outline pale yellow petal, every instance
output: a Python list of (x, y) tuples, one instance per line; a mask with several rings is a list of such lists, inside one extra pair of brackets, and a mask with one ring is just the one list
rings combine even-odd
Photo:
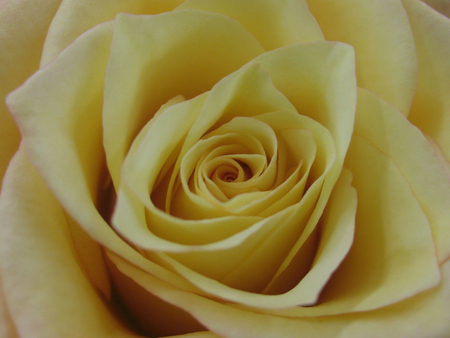
[(238, 23), (232, 19), (218, 14), (192, 10), (186, 10), (151, 16), (118, 15), (116, 21), (111, 57), (108, 68), (105, 86), (104, 123), (105, 134), (104, 139), (109, 169), (116, 189), (120, 178), (120, 168), (132, 141), (138, 132), (163, 104), (168, 100), (180, 94), (189, 99), (211, 89), (214, 84), (264, 51), (259, 42)]
[[(256, 313), (248, 309), (237, 309), (229, 304), (224, 304), (170, 287), (153, 277), (117, 258), (113, 261), (117, 267), (128, 279), (129, 283), (123, 291), (125, 295), (135, 293), (136, 298), (148, 297), (145, 293), (150, 293), (188, 312), (207, 328), (220, 336), (231, 338), (276, 338), (280, 337), (293, 338), (304, 336), (311, 338), (357, 338), (364, 337), (370, 334), (375, 337), (399, 338), (447, 337), (450, 333), (450, 260), (442, 265), (442, 280), (440, 284), (432, 289), (393, 305), (372, 311), (355, 313), (346, 315), (330, 316), (315, 318), (288, 318)], [(133, 284), (141, 286), (130, 290)]]
[[(321, 296), (318, 305), (307, 308), (300, 308), (272, 311), (273, 314), (291, 316), (316, 316), (368, 310), (394, 303), (435, 286), (440, 279), (437, 259), (430, 218), (449, 211), (446, 207), (439, 206), (435, 209), (427, 203), (434, 200), (435, 193), (438, 198), (446, 199), (447, 176), (424, 137), (398, 110), (365, 90), (360, 90), (359, 94), (354, 137), (345, 164), (351, 171), (354, 178), (352, 185), (356, 188), (358, 200), (354, 243), (348, 255), (328, 283)], [(448, 223), (450, 216), (440, 220)], [(439, 231), (445, 231), (449, 227), (444, 227)], [(441, 237), (446, 237), (445, 232)]]
[[(36, 166), (45, 171), (44, 176), (49, 175), (64, 181), (60, 186), (54, 182), (58, 189), (73, 197), (77, 195), (76, 189), (70, 191), (70, 186), (77, 186), (79, 190), (84, 188), (90, 201), (97, 203), (98, 193), (104, 168), (104, 162), (101, 147), (101, 124), (102, 88), (109, 48), (111, 42), (112, 24), (107, 24), (80, 39), (79, 43), (58, 59), (51, 66), (41, 70), (22, 86), (8, 97), (8, 104), (18, 121), (25, 141)], [(94, 257), (83, 256), (91, 274), (96, 276), (97, 285), (109, 297), (109, 287), (107, 275), (102, 264), (95, 264), (102, 261), (98, 245), (94, 243), (81, 231), (77, 231), (78, 226), (72, 225), (74, 237), (79, 239), (78, 243)], [(89, 49), (94, 50), (96, 57), (82, 55), (88, 54)], [(82, 180), (73, 177), (76, 172)], [(82, 159), (77, 159), (78, 154)]]
[[(300, 303), (313, 305), (318, 300), (320, 293), (330, 278), (332, 274), (338, 267), (350, 249), (353, 242), (353, 238), (355, 229), (355, 216), (357, 205), (357, 201), (356, 190), (350, 185), (352, 178), (350, 171), (344, 168), (338, 181), (331, 195), (323, 216), (320, 222), (321, 233), (318, 241), (317, 252), (310, 270), (300, 282), (288, 293), (290, 297), (294, 297), (298, 299)], [(292, 281), (296, 274), (295, 267), (299, 265), (295, 262), (268, 286), (266, 292), (272, 294), (279, 293), (279, 290), (286, 290), (290, 285), (292, 288)]]
[[(315, 201), (316, 205), (301, 235), (280, 267), (277, 275), (284, 271), (291, 263), (294, 258), (300, 261), (302, 254), (300, 250), (303, 244), (307, 242), (311, 245), (310, 234), (316, 233), (316, 226), (326, 204), (332, 189), (339, 176), (342, 164), (352, 134), (356, 101), (356, 84), (353, 49), (349, 46), (341, 43), (320, 42), (316, 43), (303, 44), (282, 48), (265, 54), (255, 59), (270, 75), (275, 85), (294, 105), (299, 113), (310, 117), (327, 128), (327, 132), (320, 132), (321, 136), (315, 141), (322, 143), (323, 155), (317, 157), (325, 171), (319, 173), (323, 175), (306, 192), (314, 195), (308, 202)], [(330, 132), (334, 141), (328, 138)]]
[(86, 1), (72, 0), (63, 0), (49, 28), (44, 46), (41, 63), (41, 68), (50, 62), (75, 40), (80, 35), (97, 25), (110, 20), (113, 20), (117, 14), (121, 13), (140, 14), (155, 14), (172, 10), (183, 1), (181, 0), (135, 0), (131, 1), (115, 0)]
[(361, 90), (358, 97), (362, 104), (358, 106), (359, 112), (365, 109), (366, 113), (357, 115), (355, 126), (355, 133), (371, 142), (382, 152), (390, 156), (404, 177), (429, 222), (436, 247), (437, 258), (440, 263), (449, 258), (450, 254), (450, 208), (450, 178), (439, 158), (420, 131), (396, 113), (394, 109), (368, 92)]
[(13, 321), (10, 314), (8, 307), (6, 303), (5, 297), (3, 293), (3, 290), (0, 284), (0, 337), (5, 338), (19, 338)]
[(409, 1), (404, 1), (404, 5), (409, 17), (418, 55), (418, 80), (416, 94), (414, 98), (409, 117), (410, 121), (422, 130), (422, 132), (430, 136), (439, 146), (447, 161), (450, 161), (450, 65), (450, 20), (432, 9), (420, 1)]
[(0, 183), (9, 161), (19, 146), (20, 138), (20, 133), (5, 103), (5, 98), (9, 92), (16, 88), (38, 69), (45, 37), (51, 21), (62, 0), (36, 0), (31, 7), (28, 0), (16, 0), (14, 1), (4, 1), (0, 6), (0, 44), (1, 48), (0, 57), (0, 172)]
[(24, 136), (24, 141), (31, 160), (38, 169), (48, 185), (68, 212), (92, 239), (125, 257), (142, 268), (178, 285), (188, 286), (179, 279), (157, 266), (146, 260), (120, 238), (103, 219), (96, 207), (98, 197), (107, 198), (100, 188), (103, 184), (104, 156), (102, 148), (101, 125), (102, 89), (106, 64), (108, 58), (113, 27), (112, 23), (105, 23), (88, 32), (68, 48), (53, 62), (39, 71), (22, 86), (8, 97), (8, 103), (18, 120)]
[(408, 114), (416, 85), (417, 65), (414, 43), (406, 14), (399, 0), (309, 0), (308, 4), (312, 13), (318, 21), (326, 40), (345, 42), (353, 46), (356, 54), (356, 70), (358, 81), (358, 86), (370, 90), (399, 109), (406, 115)]
[(68, 337), (75, 331), (79, 337), (139, 337), (129, 332), (103, 301), (83, 273), (76, 256), (67, 222), (62, 208), (28, 160), (22, 147), (14, 158), (5, 177), (5, 184), (0, 200), (0, 266), (3, 294), (18, 333), (20, 337), (46, 338), (51, 337)]
[(180, 5), (177, 9), (196, 9), (219, 13), (233, 18), (239, 22), (251, 33), (259, 40), (265, 49), (270, 50), (296, 43), (318, 41), (323, 40), (323, 36), (319, 26), (314, 18), (309, 11), (307, 4), (305, 0), (261, 0), (256, 4), (251, 0), (187, 0)]
[(354, 52), (352, 47), (341, 43), (327, 42), (316, 42), (318, 43), (300, 44), (282, 48), (264, 54), (257, 58), (253, 62), (261, 65), (264, 70), (268, 72), (276, 88), (290, 100), (297, 110), (299, 114), (307, 116), (320, 123), (329, 130), (335, 140), (339, 159), (344, 158), (352, 133), (356, 103), (356, 82), (354, 64)]

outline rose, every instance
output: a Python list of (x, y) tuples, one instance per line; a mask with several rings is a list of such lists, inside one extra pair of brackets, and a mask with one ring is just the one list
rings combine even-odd
[[(246, 7), (239, 3), (187, 1), (183, 6), (235, 16), (238, 23), (222, 15), (195, 11), (182, 11), (151, 17), (120, 15), (112, 22), (94, 27), (61, 53), (74, 38), (97, 23), (89, 17), (78, 20), (85, 7), (66, 1), (53, 19), (42, 57), (42, 66), (62, 54), (9, 96), (8, 102), (25, 139), (8, 170), (1, 199), (2, 227), (2, 279), (5, 298), (4, 329), (22, 336), (74, 336), (132, 336), (113, 314), (106, 263), (118, 294), (140, 325), (151, 331), (164, 334), (209, 330), (203, 334), (235, 337), (360, 336), (374, 332), (374, 336), (447, 336), (447, 324), (448, 178), (443, 167), (449, 165), (446, 126), (448, 20), (422, 3), (412, 1), (358, 4), (342, 1), (328, 4), (309, 2), (314, 19), (300, 2), (292, 2), (288, 8), (269, 2)], [(172, 183), (185, 184), (167, 199), (173, 213), (183, 219), (208, 218), (203, 222), (181, 221), (162, 212), (166, 198), (159, 197)], [(147, 13), (146, 7), (102, 9), (92, 15), (101, 22), (113, 18), (117, 11)], [(113, 220), (109, 220), (112, 192), (100, 187), (107, 187), (103, 150), (118, 197)], [(346, 42), (355, 47), (358, 105), (355, 112), (356, 87), (352, 47), (340, 43), (320, 42), (322, 30), (326, 39)], [(269, 12), (273, 29), (263, 29), (253, 17)], [(240, 193), (228, 203), (231, 183), (226, 180), (235, 180)], [(180, 180), (168, 179), (173, 165), (180, 168)], [(99, 211), (115, 228), (115, 234), (100, 217)], [(239, 267), (237, 262), (250, 255), (251, 259)], [(16, 7), (9, 3), (1, 8), (6, 12)], [(106, 298), (102, 303), (91, 284)], [(151, 231), (137, 227), (148, 222)], [(117, 232), (138, 250), (119, 239)]]

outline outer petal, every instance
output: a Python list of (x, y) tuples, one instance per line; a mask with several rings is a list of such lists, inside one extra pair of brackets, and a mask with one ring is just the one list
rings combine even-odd
[(3, 291), (7, 305), (18, 331), (20, 337), (35, 338), (64, 337), (138, 337), (130, 333), (113, 317), (82, 272), (73, 249), (71, 237), (63, 210), (28, 160), (22, 147), (14, 158), (5, 177), (4, 188), (0, 201), (0, 270), (2, 277)]
[(181, 5), (177, 9), (196, 9), (219, 13), (234, 18), (239, 22), (260, 41), (264, 48), (270, 50), (296, 43), (305, 42), (310, 42), (323, 40), (323, 36), (319, 26), (314, 18), (309, 11), (305, 0), (260, 0), (257, 4), (252, 0), (187, 0)]
[(233, 72), (264, 51), (259, 42), (236, 21), (223, 15), (195, 10), (185, 10), (152, 16), (119, 15), (116, 20), (111, 56), (108, 66), (105, 85), (104, 122), (104, 143), (109, 169), (114, 185), (117, 190), (122, 163), (132, 141), (147, 121), (151, 119), (161, 105), (178, 95), (191, 98), (203, 93), (225, 76)]
[(450, 20), (420, 1), (410, 0), (405, 0), (404, 5), (408, 14), (414, 37), (417, 50), (419, 68), (417, 88), (409, 117), (410, 121), (417, 126), (426, 134), (430, 136), (439, 146), (446, 160), (450, 161), (450, 54)]
[(0, 172), (0, 178), (2, 178), (10, 159), (19, 146), (20, 134), (5, 104), (4, 100), (7, 94), (17, 87), (38, 69), (42, 48), (48, 27), (61, 0), (37, 0), (31, 5), (28, 0), (0, 1), (0, 44), (1, 48), (0, 59)]
[(41, 64), (42, 67), (52, 61), (56, 56), (79, 36), (86, 31), (99, 24), (113, 19), (119, 13), (144, 14), (154, 14), (174, 9), (183, 0), (135, 0), (131, 1), (115, 0), (100, 0), (93, 1), (63, 0), (63, 1), (49, 29), (45, 42)]
[[(114, 263), (121, 272), (130, 278), (129, 283), (136, 283), (146, 290), (139, 289), (135, 297), (144, 297), (146, 291), (153, 293), (165, 301), (175, 305), (190, 313), (205, 326), (220, 336), (228, 338), (277, 338), (281, 337), (290, 338), (306, 337), (311, 338), (358, 338), (362, 337), (375, 338), (381, 337), (392, 338), (421, 338), (426, 337), (445, 338), (450, 335), (450, 260), (442, 265), (442, 279), (440, 284), (434, 288), (411, 298), (387, 307), (372, 311), (335, 316), (330, 316), (315, 318), (287, 318), (255, 313), (251, 311), (238, 309), (230, 305), (224, 304), (170, 287), (157, 279), (139, 270), (116, 257), (112, 257)], [(125, 291), (131, 294), (137, 290), (129, 288)]]
[[(113, 23), (107, 22), (94, 28), (83, 35), (52, 62), (38, 72), (8, 97), (8, 103), (19, 122), (30, 159), (67, 211), (89, 236), (83, 236), (84, 240), (91, 240), (105, 246), (148, 271), (164, 279), (190, 289), (175, 275), (168, 274), (165, 270), (146, 260), (119, 237), (103, 219), (97, 208), (105, 194), (102, 190), (104, 173), (104, 156), (102, 144), (102, 103), (103, 85), (107, 61), (109, 56), (112, 35)], [(103, 269), (102, 257), (97, 249), (96, 257), (89, 255), (89, 259), (83, 262), (94, 277)], [(107, 280), (103, 278), (93, 279), (98, 281), (97, 286), (107, 294)], [(78, 232), (73, 238), (80, 237)], [(80, 250), (85, 250), (81, 245)]]
[[(49, 66), (42, 69), (8, 97), (8, 104), (18, 120), (24, 139), (28, 144), (30, 153), (38, 167), (51, 175), (56, 175), (64, 181), (57, 187), (69, 192), (74, 200), (78, 199), (77, 188), (87, 192), (89, 200), (97, 201), (104, 165), (104, 161), (101, 146), (101, 97), (107, 58), (111, 41), (113, 23), (106, 23), (80, 38), (79, 42)], [(94, 280), (98, 281), (98, 286), (108, 295), (108, 285), (106, 272), (103, 266), (101, 255), (97, 247), (96, 255), (91, 252), (85, 261)], [(73, 232), (74, 236), (84, 242), (93, 241), (79, 232)], [(82, 159), (75, 163), (71, 162), (76, 153)], [(95, 56), (84, 57), (89, 51), (95, 49)], [(74, 172), (78, 173), (83, 179), (74, 178)], [(90, 243), (89, 249), (98, 245)], [(65, 170), (59, 174), (54, 171)], [(35, 139), (43, 136), (39, 141)], [(72, 183), (76, 188), (71, 188)]]
[(351, 45), (355, 48), (358, 86), (370, 90), (399, 109), (407, 116), (415, 88), (417, 68), (414, 44), (406, 14), (399, 0), (308, 0), (311, 11), (318, 21), (326, 40), (342, 41)]

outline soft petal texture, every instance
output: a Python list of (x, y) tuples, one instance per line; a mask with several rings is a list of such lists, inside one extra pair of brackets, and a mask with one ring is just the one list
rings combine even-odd
[[(432, 232), (436, 249), (437, 258), (440, 264), (450, 257), (450, 208), (450, 177), (438, 157), (421, 132), (406, 120), (401, 117), (394, 109), (368, 92), (360, 90), (358, 100), (362, 103), (358, 105), (358, 112), (355, 124), (355, 135), (357, 139), (364, 139), (374, 145), (381, 152), (392, 158), (408, 185), (415, 198), (420, 205), (420, 209), (427, 218)], [(361, 161), (357, 156), (352, 158), (353, 163)], [(382, 180), (381, 172), (375, 176)], [(392, 189), (386, 189), (387, 192)]]
[(422, 132), (432, 138), (439, 146), (447, 161), (450, 161), (450, 78), (450, 20), (419, 1), (405, 0), (404, 5), (408, 14), (417, 50), (419, 70), (417, 88), (409, 117), (410, 121), (420, 128)]
[(13, 159), (5, 177), (4, 187), (0, 201), (1, 230), (0, 237), (0, 268), (4, 296), (18, 333), (22, 337), (37, 338), (60, 337), (138, 337), (126, 329), (104, 304), (83, 272), (74, 250), (70, 233), (63, 210), (29, 161), (22, 147)]
[[(279, 91), (275, 89), (267, 72), (262, 70), (259, 61), (277, 75), (273, 70), (276, 66), (283, 67), (286, 53), (292, 58), (305, 58), (305, 66), (295, 69), (294, 78), (305, 78), (302, 72), (308, 72), (308, 80), (315, 77), (316, 81), (332, 82), (336, 64), (347, 65), (352, 61), (352, 49), (346, 45), (324, 43), (304, 46), (300, 45), (274, 51), (268, 62), (262, 57), (219, 82), (211, 92), (188, 101), (172, 106), (161, 112), (143, 130), (144, 136), (139, 135), (125, 161), (122, 184), (113, 223), (117, 230), (131, 241), (146, 250), (149, 257), (170, 269), (175, 270), (200, 288), (217, 297), (262, 307), (284, 307), (288, 304), (313, 303), (330, 274), (348, 250), (352, 237), (355, 199), (353, 195), (342, 199), (345, 209), (349, 209), (348, 217), (341, 228), (345, 233), (341, 254), (335, 256), (336, 261), (327, 258), (318, 260), (325, 269), (317, 268), (308, 278), (308, 283), (315, 281), (316, 293), (309, 293), (301, 285), (293, 292), (279, 297), (271, 296), (252, 295), (226, 286), (204, 276), (221, 280), (240, 289), (246, 289), (250, 283), (258, 282), (264, 286), (278, 269), (284, 282), (276, 283), (276, 290), (293, 287), (292, 280), (300, 280), (294, 267), (288, 273), (284, 272), (296, 254), (292, 267), (298, 266), (299, 260), (308, 261), (314, 242), (309, 240), (307, 245), (299, 241), (295, 250), (289, 251), (302, 232), (321, 192), (322, 185), (332, 168), (336, 170), (336, 151), (330, 133), (316, 121), (298, 114), (293, 107)], [(178, 157), (179, 163), (184, 153), (210, 129), (213, 135), (233, 124), (233, 115), (251, 117), (263, 124), (271, 125), (274, 131), (279, 132), (294, 128), (310, 130), (318, 144), (317, 160), (313, 167), (311, 178), (312, 185), (300, 203), (260, 222), (219, 242), (201, 246), (189, 246), (169, 241), (174, 236), (178, 237), (181, 221), (166, 214), (153, 205), (148, 192), (153, 190), (163, 166), (172, 167)], [(329, 85), (328, 101), (318, 118), (333, 130), (343, 153), (350, 137), (352, 112), (355, 96), (354, 69), (350, 66), (339, 71), (343, 78), (348, 78), (348, 87), (343, 100), (337, 97), (342, 87)], [(295, 89), (298, 96), (326, 96), (320, 89), (310, 89), (305, 82), (288, 92), (301, 109), (306, 109), (293, 94)], [(215, 224), (214, 220), (202, 220), (201, 225), (219, 229), (228, 223)], [(166, 238), (159, 238), (151, 231), (155, 228), (164, 228)], [(194, 227), (200, 231), (200, 221), (185, 222), (188, 229)], [(322, 196), (323, 200), (315, 217), (320, 215), (329, 191), (325, 191)], [(308, 113), (314, 117), (319, 108), (311, 104)], [(336, 120), (331, 111), (342, 114), (348, 109), (346, 116)], [(181, 253), (170, 257), (152, 251)], [(242, 133), (245, 126), (252, 125), (249, 120), (236, 131)], [(246, 287), (239, 283), (243, 274), (248, 274), (245, 279)], [(323, 226), (332, 232), (333, 222)], [(309, 231), (313, 230), (317, 224), (309, 222)], [(184, 124), (173, 124), (173, 120), (184, 120)], [(333, 50), (332, 57), (323, 52), (329, 49)], [(205, 206), (197, 208), (202, 217)], [(337, 125), (346, 126), (337, 132)], [(280, 76), (290, 77), (285, 73), (281, 72)], [(149, 208), (146, 215), (143, 207)], [(181, 208), (178, 203), (173, 208)], [(172, 175), (176, 178), (177, 170)], [(307, 241), (308, 235), (303, 235)]]
[(356, 101), (356, 82), (354, 64), (354, 49), (342, 43), (324, 42), (301, 44), (283, 48), (266, 53), (253, 61), (258, 63), (269, 73), (275, 85), (291, 102), (301, 115), (309, 116), (327, 128), (333, 137), (336, 149), (336, 159), (326, 175), (319, 199), (305, 229), (280, 267), (280, 272), (287, 268), (293, 260), (301, 260), (301, 256), (296, 254), (314, 230), (326, 204), (331, 190), (339, 176), (341, 168), (352, 134)]
[(196, 9), (223, 14), (235, 19), (239, 22), (251, 33), (259, 40), (265, 49), (270, 50), (289, 45), (302, 42), (309, 42), (323, 40), (323, 36), (319, 26), (314, 18), (309, 11), (305, 0), (267, 0), (259, 1), (256, 7), (253, 0), (187, 0), (180, 5), (177, 9)]
[(11, 317), (9, 310), (6, 303), (4, 293), (3, 295), (3, 290), (0, 285), (0, 337), (5, 338), (19, 338), (14, 324)]
[(93, 1), (85, 0), (63, 0), (61, 5), (51, 23), (45, 42), (41, 63), (41, 67), (49, 63), (80, 35), (98, 24), (114, 19), (116, 15), (120, 13), (141, 14), (155, 14), (173, 9), (183, 0), (97, 0)]
[(365, 337), (376, 338), (380, 337), (395, 338), (421, 338), (425, 337), (446, 338), (450, 332), (450, 260), (442, 265), (442, 279), (439, 285), (423, 293), (393, 305), (376, 310), (351, 314), (313, 318), (285, 318), (277, 316), (270, 316), (236, 308), (229, 304), (223, 304), (197, 295), (193, 293), (188, 293), (172, 287), (145, 273), (117, 257), (110, 256), (113, 262), (124, 276), (120, 278), (119, 283), (128, 278), (128, 283), (136, 283), (146, 290), (127, 287), (124, 293), (134, 297), (145, 297), (146, 291), (189, 312), (199, 321), (213, 332), (221, 336), (232, 338), (277, 338), (281, 337), (292, 338), (298, 338), (300, 332), (307, 338), (356, 338)]
[(251, 61), (260, 64), (265, 71), (269, 74), (275, 86), (294, 106), (299, 114), (307, 116), (320, 123), (329, 130), (335, 140), (338, 156), (342, 160), (345, 156), (353, 128), (356, 99), (355, 57), (353, 48), (347, 44), (332, 42), (315, 42), (317, 43), (299, 44), (290, 46), (266, 53)]
[(317, 20), (324, 34), (326, 40), (346, 42), (355, 48), (358, 86), (370, 90), (399, 109), (406, 115), (408, 114), (415, 88), (417, 70), (415, 50), (407, 16), (399, 0), (310, 0), (308, 4), (312, 13)]
[(52, 18), (62, 0), (36, 0), (32, 5), (26, 0), (6, 0), (0, 4), (0, 44), (1, 48), (0, 59), (0, 174), (0, 181), (3, 176), (9, 161), (19, 146), (20, 133), (4, 101), (7, 94), (27, 79), (32, 73), (38, 69), (45, 37)]
[[(85, 203), (97, 203), (104, 167), (104, 157), (101, 146), (101, 119), (102, 89), (111, 40), (113, 23), (106, 23), (80, 38), (79, 43), (72, 46), (48, 67), (43, 68), (16, 91), (8, 96), (8, 104), (18, 120), (24, 138), (36, 166), (57, 181), (53, 187), (57, 190), (64, 190), (75, 201), (86, 198)], [(90, 252), (97, 254), (85, 258), (85, 263), (97, 284), (105, 294), (109, 294), (106, 271), (103, 266), (100, 251), (94, 249)], [(74, 232), (75, 239), (84, 235)], [(88, 54), (95, 49), (95, 57)], [(84, 236), (83, 241), (92, 241)], [(77, 193), (77, 189), (85, 194)], [(91, 244), (91, 248), (99, 245)]]
[(358, 103), (355, 126), (355, 133), (344, 165), (353, 173), (353, 185), (357, 191), (358, 201), (354, 242), (348, 255), (331, 279), (321, 296), (319, 304), (313, 307), (292, 309), (276, 312), (277, 314), (293, 316), (312, 316), (370, 310), (394, 303), (434, 286), (439, 282), (440, 274), (436, 250), (431, 226), (442, 233), (434, 238), (444, 245), (443, 250), (448, 250), (449, 238), (447, 234), (450, 210), (446, 208), (448, 196), (448, 178), (429, 144), (420, 132), (395, 108), (367, 91), (360, 89), (358, 93)]
[(259, 42), (236, 21), (223, 15), (193, 10), (185, 10), (151, 16), (118, 15), (116, 22), (110, 61), (108, 65), (105, 87), (104, 126), (104, 144), (108, 162), (108, 166), (114, 185), (118, 189), (120, 178), (120, 168), (132, 141), (139, 131), (164, 103), (178, 95), (191, 98), (208, 90), (223, 77), (234, 71), (264, 51)]
[[(97, 208), (97, 197), (104, 196), (102, 190), (105, 165), (102, 143), (102, 100), (104, 76), (112, 39), (113, 22), (107, 22), (96, 27), (83, 35), (46, 67), (42, 68), (21, 87), (8, 96), (8, 104), (19, 122), (30, 159), (36, 167), (50, 188), (69, 214), (89, 236), (82, 235), (84, 241), (90, 237), (95, 242), (119, 254), (150, 273), (190, 290), (194, 289), (179, 278), (147, 260), (119, 237), (102, 217)], [(102, 273), (101, 254), (84, 262), (96, 285), (108, 295), (108, 281)], [(61, 87), (61, 81), (67, 85)]]

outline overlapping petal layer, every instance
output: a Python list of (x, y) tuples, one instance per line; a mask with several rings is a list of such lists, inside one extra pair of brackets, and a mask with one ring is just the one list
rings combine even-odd
[(254, 2), (247, 0), (216, 0), (212, 1), (198, 0), (186, 0), (176, 9), (194, 9), (223, 14), (236, 20), (242, 24), (250, 33), (258, 39), (266, 50), (270, 50), (297, 43), (319, 41), (323, 40), (323, 34), (316, 20), (309, 11), (308, 6), (305, 0), (298, 1), (286, 0), (264, 0), (258, 2), (258, 6), (254, 6)]
[(121, 15), (117, 16), (111, 54), (106, 77), (103, 121), (105, 133), (104, 142), (109, 168), (115, 187), (118, 188), (122, 163), (132, 141), (139, 131), (164, 103), (175, 96), (180, 95), (191, 98), (208, 90), (223, 77), (234, 71), (264, 51), (258, 41), (237, 22), (222, 15), (192, 10), (188, 10), (162, 14), (157, 16), (143, 16)]
[(356, 55), (356, 70), (358, 81), (358, 86), (369, 90), (395, 106), (404, 114), (408, 115), (415, 89), (417, 74), (417, 63), (414, 42), (406, 13), (400, 1), (396, 0), (369, 0), (365, 1), (351, 0), (312, 0), (307, 2), (313, 15), (317, 20), (322, 30), (326, 40), (344, 42), (354, 46)]
[(1, 47), (0, 60), (0, 154), (0, 175), (2, 179), (10, 159), (18, 148), (20, 140), (20, 133), (5, 103), (5, 98), (7, 94), (19, 86), (38, 69), (42, 48), (48, 28), (55, 12), (62, 0), (40, 1), (35, 1), (34, 6), (30, 6), (28, 1), (1, 1), (0, 6), (0, 43)]
[[(140, 324), (155, 335), (209, 329), (214, 332), (188, 335), (194, 337), (222, 335), (241, 337), (297, 336), (300, 328), (312, 337), (334, 334), (357, 337), (361, 327), (373, 327), (381, 333), (378, 320), (390, 323), (390, 314), (402, 325), (404, 316), (410, 316), (411, 295), (437, 311), (443, 306), (437, 295), (446, 296), (447, 271), (440, 272), (450, 254), (449, 220), (450, 188), (446, 125), (447, 121), (445, 48), (447, 20), (421, 3), (405, 0), (406, 14), (399, 2), (311, 1), (310, 6), (326, 37), (351, 43), (355, 49), (340, 42), (324, 42), (320, 28), (303, 1), (283, 1), (283, 6), (264, 0), (256, 12), (250, 2), (188, 0), (174, 12), (148, 16), (121, 14), (113, 21), (100, 24), (73, 42), (78, 33), (112, 17), (119, 11), (158, 13), (175, 8), (179, 2), (116, 2), (99, 16), (96, 5), (66, 0), (60, 8), (47, 37), (42, 65), (47, 64), (7, 99), (20, 127), (25, 141), (12, 166), (0, 210), (14, 222), (29, 222), (28, 214), (40, 227), (45, 216), (52, 220), (34, 244), (29, 238), (38, 228), (12, 228), (12, 235), (31, 230), (25, 237), (26, 252), (37, 250), (28, 274), (37, 269), (51, 273), (64, 263), (76, 289), (93, 301), (74, 301), (73, 307), (88, 306), (93, 312), (82, 328), (103, 335), (112, 318), (87, 283), (78, 266), (108, 300), (110, 296), (109, 276), (103, 266), (103, 246), (117, 291)], [(43, 287), (40, 279), (34, 287), (16, 273), (7, 260), (2, 260), (2, 271), (13, 271), (3, 286), (14, 320), (21, 321), (19, 334), (39, 325), (37, 288)], [(424, 132), (425, 136), (404, 117), (409, 110), (415, 85), (416, 60), (406, 12), (410, 20), (418, 54), (418, 89), (408, 118)], [(64, 213), (25, 157), (25, 146), (31, 160), (69, 215)], [(49, 258), (43, 247), (54, 240), (64, 262)], [(24, 259), (11, 243), (3, 246), (4, 256), (15, 262)], [(70, 286), (57, 279), (50, 285), (65, 294)], [(430, 64), (429, 51), (437, 55), (439, 75)], [(35, 322), (25, 323), (28, 311), (20, 312), (26, 302)], [(36, 190), (29, 196), (22, 196), (26, 184)], [(82, 314), (69, 320), (70, 328), (84, 318)], [(68, 253), (66, 243), (70, 235), (75, 251)], [(54, 222), (63, 224), (61, 233), (51, 230)], [(62, 328), (58, 326), (40, 332), (51, 335)], [(265, 23), (263, 28), (261, 19), (270, 13), (274, 20)], [(43, 302), (53, 305), (45, 287)], [(119, 324), (117, 336), (130, 336)], [(417, 315), (418, 326), (430, 318)], [(18, 208), (30, 208), (30, 213), (19, 215)], [(68, 304), (53, 304), (69, 312)], [(322, 327), (323, 315), (332, 324)], [(433, 91), (433, 83), (439, 83), (442, 90)], [(24, 292), (13, 292), (15, 282)], [(416, 296), (425, 289), (429, 298)], [(88, 20), (77, 20), (88, 11)], [(51, 309), (44, 314), (52, 317), (56, 312)], [(365, 29), (354, 30), (355, 22)], [(40, 192), (46, 200), (36, 201)], [(387, 78), (373, 74), (394, 74)], [(23, 183), (19, 177), (29, 175)]]
[(403, 1), (404, 5), (409, 17), (416, 47), (418, 60), (418, 81), (409, 119), (414, 124), (430, 139), (430, 143), (435, 144), (435, 151), (441, 155), (443, 164), (450, 175), (450, 136), (448, 130), (450, 123), (450, 79), (450, 66), (448, 61), (450, 57), (450, 20), (419, 1)]

